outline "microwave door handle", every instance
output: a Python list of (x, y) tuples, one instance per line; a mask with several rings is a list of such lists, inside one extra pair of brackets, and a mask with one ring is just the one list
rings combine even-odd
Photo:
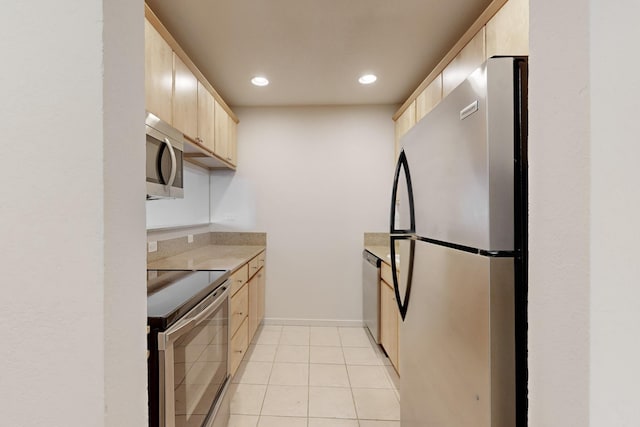
[(169, 179), (167, 183), (168, 187), (172, 186), (175, 180), (177, 167), (177, 162), (175, 152), (173, 148), (171, 143), (168, 138), (164, 138), (164, 142), (167, 146), (170, 154), (171, 160), (171, 171)]
[(228, 298), (228, 290), (227, 286), (224, 286), (214, 293), (221, 292), (219, 296), (205, 309), (192, 318), (188, 319), (183, 323), (179, 323), (164, 333), (159, 335), (159, 343), (160, 349), (166, 348), (166, 344), (174, 339), (174, 338), (191, 329), (205, 318), (218, 309), (223, 302)]

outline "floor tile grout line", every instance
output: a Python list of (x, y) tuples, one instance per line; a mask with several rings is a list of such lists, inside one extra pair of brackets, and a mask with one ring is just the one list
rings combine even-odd
[[(267, 379), (267, 384), (265, 389), (265, 393), (263, 397), (258, 416), (258, 420), (256, 425), (257, 427), (260, 425), (260, 421), (262, 417), (262, 413), (267, 394), (269, 388), (269, 384), (271, 376), (275, 362), (275, 354), (274, 356), (274, 362), (271, 363), (271, 366), (268, 378)], [(282, 332), (281, 330), (278, 338), (278, 342), (280, 341), (280, 337), (281, 337)], [(277, 351), (277, 347), (276, 346), (276, 351)], [(278, 344), (275, 345), (277, 346)]]
[(347, 373), (347, 379), (349, 383), (349, 387), (350, 393), (352, 397), (352, 401), (354, 409), (354, 411), (358, 425), (360, 425), (358, 412), (355, 400), (355, 397), (353, 393), (353, 389), (350, 376), (349, 373), (348, 366), (346, 363), (346, 357), (344, 353), (344, 346), (342, 346), (343, 357), (345, 360), (345, 369)]
[(309, 426), (310, 410), (310, 387), (311, 365), (310, 361), (311, 351), (311, 347), (310, 343), (311, 337), (311, 333), (309, 333), (309, 337), (308, 360), (308, 365), (307, 398), (307, 427)]
[[(355, 348), (353, 347), (344, 345), (343, 337), (340, 333), (340, 328), (337, 328), (340, 347), (320, 345), (315, 347), (327, 347), (340, 348), (340, 352), (345, 363), (320, 363), (326, 365), (343, 365), (345, 368), (350, 391), (352, 396), (352, 400), (356, 416), (355, 420), (358, 426), (361, 426), (361, 419), (359, 416), (355, 402), (354, 389), (348, 367), (353, 366), (371, 367), (375, 366), (379, 368), (383, 368), (384, 377), (391, 386), (390, 388), (397, 394), (397, 390), (391, 376), (389, 368), (393, 369), (393, 367), (384, 363), (381, 356), (374, 347), (374, 343), (370, 343), (370, 348), (374, 351), (378, 363), (374, 364), (369, 364), (357, 363), (353, 364), (346, 361), (345, 348)], [(308, 427), (310, 423), (310, 389), (311, 385), (310, 381), (311, 371), (311, 335), (309, 334), (309, 343), (300, 347), (307, 347), (308, 355), (305, 362), (286, 362), (304, 364), (308, 365), (307, 388), (307, 410), (306, 423)], [(270, 368), (268, 382), (269, 383), (275, 367), (277, 351), (282, 344), (282, 329), (278, 335), (278, 339), (275, 345), (276, 349)], [(268, 388), (271, 384), (267, 384), (260, 408), (260, 412), (258, 416), (258, 425), (263, 418), (268, 415), (263, 415), (264, 405)], [(373, 387), (359, 387), (367, 389)], [(334, 388), (331, 386), (325, 386), (328, 388)], [(245, 362), (249, 362), (248, 358)], [(335, 386), (335, 388), (343, 388), (339, 387)]]

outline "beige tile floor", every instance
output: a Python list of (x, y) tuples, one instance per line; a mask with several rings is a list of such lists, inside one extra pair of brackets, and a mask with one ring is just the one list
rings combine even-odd
[(231, 416), (228, 427), (399, 427), (400, 412), (397, 374), (382, 351), (370, 338), (364, 328), (333, 327), (281, 326), (266, 325), (260, 328), (234, 378), (230, 389), (231, 397)]

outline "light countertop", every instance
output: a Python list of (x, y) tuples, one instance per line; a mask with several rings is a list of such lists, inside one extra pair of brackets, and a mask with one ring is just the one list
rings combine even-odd
[(261, 252), (267, 248), (264, 246), (255, 246), (215, 245), (209, 245), (151, 262), (147, 264), (147, 269), (177, 269), (194, 270), (198, 269), (207, 270), (227, 270), (233, 272)]

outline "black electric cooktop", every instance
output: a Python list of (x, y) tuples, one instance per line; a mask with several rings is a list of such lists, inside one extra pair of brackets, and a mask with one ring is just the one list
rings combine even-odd
[(147, 270), (147, 287), (148, 291), (147, 304), (148, 324), (152, 329), (165, 330), (224, 282), (229, 277), (230, 272), (226, 270), (203, 271), (161, 270)]

